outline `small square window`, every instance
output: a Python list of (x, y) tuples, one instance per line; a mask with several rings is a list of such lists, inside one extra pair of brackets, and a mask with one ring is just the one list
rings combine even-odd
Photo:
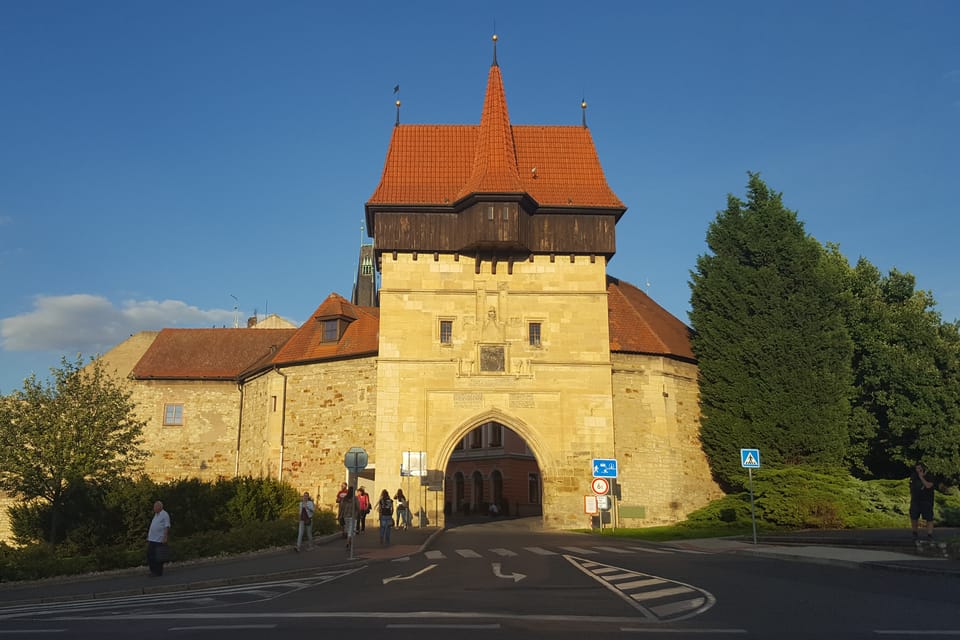
[(533, 347), (541, 347), (541, 322), (530, 322), (528, 326), (529, 345)]
[(183, 404), (164, 404), (164, 411), (163, 426), (183, 426)]
[(323, 331), (322, 336), (322, 342), (337, 342), (339, 337), (338, 330), (338, 321), (334, 319), (335, 320), (324, 320), (322, 328)]
[(452, 344), (452, 320), (441, 320), (439, 328), (439, 338), (441, 344)]

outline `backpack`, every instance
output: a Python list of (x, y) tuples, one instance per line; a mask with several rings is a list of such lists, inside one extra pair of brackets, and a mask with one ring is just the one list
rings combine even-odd
[(393, 502), (391, 498), (387, 497), (381, 499), (379, 505), (379, 512), (381, 516), (392, 516), (393, 512)]

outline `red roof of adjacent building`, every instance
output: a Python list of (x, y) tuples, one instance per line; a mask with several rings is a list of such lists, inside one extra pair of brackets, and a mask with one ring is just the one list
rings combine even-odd
[(234, 380), (253, 363), (273, 354), (296, 333), (297, 329), (227, 329), (223, 328), (191, 329), (168, 328), (162, 330), (134, 367), (132, 373), (135, 379), (195, 379)]
[(368, 213), (377, 206), (450, 206), (468, 196), (479, 193), (528, 194), (540, 207), (605, 208), (624, 211), (625, 207), (608, 185), (589, 130), (584, 126), (513, 126), (510, 122), (499, 66), (495, 62), (490, 70), (480, 125), (398, 125), (394, 128), (380, 182), (367, 204)]
[[(378, 348), (379, 309), (374, 307), (363, 307), (355, 305), (336, 293), (331, 293), (312, 315), (311, 319), (304, 323), (271, 360), (272, 365), (284, 366), (304, 362), (355, 357), (377, 354)], [(343, 320), (348, 324), (337, 342), (323, 342), (323, 320)]]
[(692, 330), (656, 303), (645, 293), (630, 283), (608, 276), (607, 280), (610, 351), (669, 356), (691, 361), (696, 361), (691, 346)]

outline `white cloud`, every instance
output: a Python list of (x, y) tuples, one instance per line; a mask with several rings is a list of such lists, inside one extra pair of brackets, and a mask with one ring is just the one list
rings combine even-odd
[(0, 320), (0, 345), (6, 351), (65, 351), (92, 354), (102, 352), (121, 342), (134, 333), (146, 330), (158, 330), (165, 327), (203, 327), (233, 325), (233, 310), (203, 310), (176, 300), (154, 301), (126, 301), (119, 307), (104, 297), (86, 294), (75, 294), (63, 296), (39, 296), (35, 298), (33, 311)]

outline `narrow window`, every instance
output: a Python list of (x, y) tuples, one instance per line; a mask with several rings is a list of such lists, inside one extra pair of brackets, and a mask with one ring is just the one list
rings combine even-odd
[(494, 219), (494, 208), (493, 204), (488, 206), (487, 217), (488, 221), (493, 221)]
[(502, 220), (504, 221), (508, 221), (509, 219), (509, 205), (504, 205), (502, 208)]
[(478, 427), (471, 432), (470, 437), (470, 448), (477, 449), (482, 447), (482, 428)]
[(334, 319), (335, 320), (324, 320), (322, 330), (323, 330), (322, 337), (322, 342), (337, 342), (339, 337), (338, 332), (338, 321)]
[(541, 347), (541, 322), (530, 322), (528, 326), (529, 345), (533, 347)]
[(440, 320), (439, 335), (441, 344), (452, 344), (452, 321), (448, 320)]
[(164, 404), (164, 411), (163, 426), (183, 426), (183, 404)]
[(531, 504), (538, 504), (540, 501), (540, 492), (538, 475), (531, 472), (528, 476), (528, 499)]
[(499, 448), (503, 446), (503, 425), (496, 423), (489, 423), (488, 428), (489, 428), (488, 435), (488, 446)]
[(271, 411), (276, 413), (277, 409), (277, 397), (278, 396), (275, 395), (271, 396)]
[(373, 263), (372, 258), (368, 256), (364, 256), (362, 260), (361, 271), (362, 275), (367, 276), (372, 275), (373, 271)]

